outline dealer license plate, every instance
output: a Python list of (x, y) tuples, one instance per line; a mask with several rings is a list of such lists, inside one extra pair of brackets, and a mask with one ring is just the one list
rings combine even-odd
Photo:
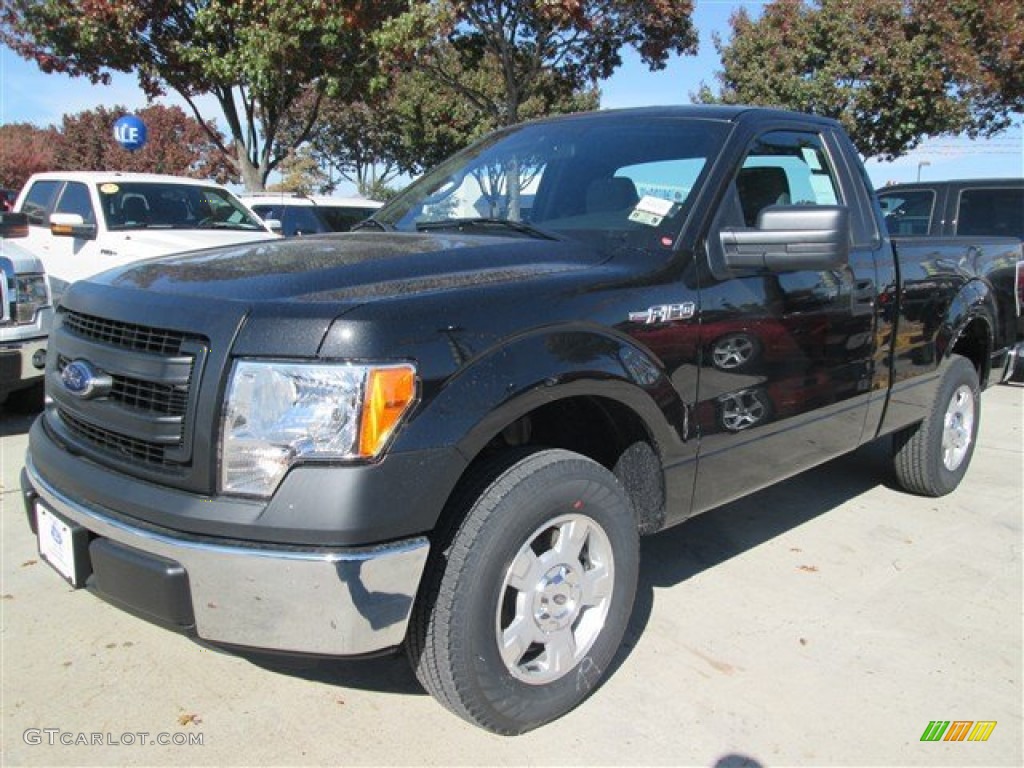
[(79, 570), (76, 566), (76, 549), (74, 532), (71, 526), (43, 505), (37, 502), (36, 507), (36, 516), (39, 550), (42, 557), (73, 586), (79, 587), (78, 576)]

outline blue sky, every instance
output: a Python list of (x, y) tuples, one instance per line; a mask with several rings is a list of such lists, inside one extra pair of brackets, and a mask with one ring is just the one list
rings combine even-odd
[[(623, 65), (611, 79), (602, 83), (602, 106), (608, 108), (688, 103), (702, 81), (711, 83), (720, 64), (712, 40), (713, 32), (728, 36), (728, 16), (741, 4), (756, 15), (763, 2), (738, 3), (733, 0), (697, 0), (694, 21), (700, 32), (700, 52), (696, 57), (674, 58), (664, 71), (650, 73), (635, 54), (626, 51)], [(143, 107), (146, 101), (133, 76), (115, 75), (111, 86), (93, 86), (87, 80), (42, 74), (34, 64), (25, 61), (0, 45), (0, 123), (31, 122), (39, 125), (58, 124), (65, 113), (73, 113), (103, 105), (123, 104), (131, 110)], [(1024, 116), (1019, 116), (1009, 131), (989, 140), (973, 141), (965, 137), (939, 137), (928, 141), (902, 158), (890, 163), (868, 161), (868, 171), (876, 187), (891, 182), (913, 181), (920, 172), (922, 179), (938, 179), (972, 177), (1024, 177)], [(220, 112), (212, 98), (201, 101), (204, 117), (217, 118)], [(183, 104), (173, 93), (161, 102)]]

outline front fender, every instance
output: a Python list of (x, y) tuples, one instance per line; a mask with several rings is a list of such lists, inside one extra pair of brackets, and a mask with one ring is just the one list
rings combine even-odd
[(569, 397), (598, 397), (614, 401), (632, 410), (642, 421), (664, 457), (676, 453), (685, 436), (686, 410), (660, 363), (626, 337), (596, 327), (577, 325), (543, 330), (509, 340), (469, 362), (453, 375), (403, 430), (395, 446), (396, 450), (415, 450), (438, 445), (454, 445), (470, 461), (496, 436), (520, 417), (544, 405)]

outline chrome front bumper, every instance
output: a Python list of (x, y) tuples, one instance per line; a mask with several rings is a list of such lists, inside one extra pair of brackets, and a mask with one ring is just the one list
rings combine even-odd
[(176, 562), (186, 570), (198, 637), (211, 642), (254, 648), (338, 656), (366, 654), (399, 645), (403, 638), (429, 550), (425, 536), (374, 547), (320, 550), (221, 543), (195, 537), (177, 537), (172, 531), (156, 532), (126, 524), (103, 510), (69, 498), (42, 478), (28, 456), (25, 469), (32, 489), (47, 507), (94, 534), (137, 551)]

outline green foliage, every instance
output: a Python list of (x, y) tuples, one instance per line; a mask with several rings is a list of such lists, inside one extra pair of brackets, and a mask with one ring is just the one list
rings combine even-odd
[(620, 64), (622, 47), (634, 47), (653, 70), (664, 66), (670, 53), (695, 53), (698, 39), (691, 22), (692, 0), (483, 0), (476, 2), (449, 0), (411, 0), (405, 13), (388, 21), (374, 39), (393, 67), (424, 74), (432, 84), (460, 97), (496, 126), (513, 124), (523, 118), (525, 105), (541, 112), (552, 111), (581, 93), (596, 91), (596, 81), (609, 77)]
[(301, 195), (312, 195), (328, 191), (329, 183), (328, 178), (312, 155), (307, 147), (302, 147), (288, 155), (281, 163), (279, 167), (283, 180), (277, 184), (270, 185), (267, 191), (278, 192), (286, 192)]
[[(926, 136), (965, 131), (992, 133), (1006, 127), (1009, 112), (1021, 109), (1022, 75), (1018, 64), (1024, 33), (1024, 6), (1004, 0), (962, 0), (942, 4), (924, 0), (862, 0), (853, 4), (845, 0), (773, 0), (756, 21), (742, 7), (731, 19), (732, 37), (728, 44), (715, 40), (723, 65), (716, 92), (705, 84), (695, 96), (699, 101), (769, 105), (826, 115), (843, 123), (861, 154), (891, 158), (909, 151)], [(1005, 34), (996, 34), (1000, 23)]]
[(21, 55), (37, 62), (42, 70), (87, 77), (94, 82), (108, 81), (110, 71), (135, 72), (143, 89), (152, 98), (170, 89), (184, 96), (198, 119), (195, 95), (209, 93), (218, 100), (231, 137), (235, 168), (249, 189), (260, 189), (270, 171), (301, 141), (318, 114), (319, 99), (313, 99), (291, 144), (280, 144), (278, 134), (283, 118), (305, 92), (335, 95), (358, 92), (371, 77), (378, 61), (366, 33), (405, 5), (397, 0), (369, 3), (358, 0), (144, 0), (129, 3), (118, 0), (9, 0), (0, 11), (0, 39)]

